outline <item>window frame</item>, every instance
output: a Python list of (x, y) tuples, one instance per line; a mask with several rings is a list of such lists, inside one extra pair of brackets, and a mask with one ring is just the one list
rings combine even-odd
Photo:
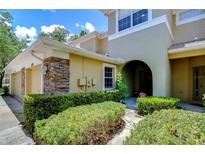
[[(118, 33), (131, 30), (131, 29), (142, 26), (148, 22), (152, 20), (152, 9), (147, 9), (148, 11), (148, 20), (139, 24), (137, 24), (133, 26), (133, 9), (130, 9), (131, 23), (130, 21), (131, 25), (129, 28), (124, 29), (120, 31), (119, 30), (119, 29), (118, 20), (119, 22), (118, 17), (119, 13), (119, 9), (117, 10), (116, 11), (116, 28), (115, 26), (116, 33)], [(139, 11), (142, 10), (144, 9), (139, 9)]]
[[(109, 64), (105, 63), (103, 63), (103, 90), (108, 90), (115, 89), (116, 85), (116, 65)], [(113, 87), (109, 88), (106, 88), (105, 85), (105, 67), (108, 67), (113, 69), (113, 74), (114, 72), (113, 77)]]
[(192, 10), (194, 9), (185, 9), (187, 10), (182, 10), (176, 13), (176, 26), (177, 26), (189, 23), (200, 20), (205, 18), (205, 13), (203, 14), (188, 18), (189, 19), (180, 20), (180, 14), (187, 11)]

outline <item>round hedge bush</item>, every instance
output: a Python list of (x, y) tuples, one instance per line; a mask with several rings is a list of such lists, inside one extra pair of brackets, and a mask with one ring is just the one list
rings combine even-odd
[(130, 137), (129, 137), (125, 140), (124, 144), (135, 145), (146, 145), (150, 144), (159, 145), (163, 144), (168, 145), (173, 145), (200, 144), (205, 144), (205, 115), (204, 113), (200, 113), (182, 110), (172, 109), (168, 110), (155, 111), (152, 115), (147, 115), (143, 120), (139, 122), (132, 132)]
[(180, 102), (180, 99), (176, 98), (168, 97), (149, 96), (145, 96), (147, 97), (141, 97), (137, 98), (137, 102), (138, 106), (137, 109), (139, 114), (143, 115), (150, 114), (157, 110), (160, 111), (158, 110), (165, 109), (173, 109), (177, 108)]

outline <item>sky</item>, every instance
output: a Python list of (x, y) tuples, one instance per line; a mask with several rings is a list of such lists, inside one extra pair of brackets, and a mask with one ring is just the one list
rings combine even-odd
[(107, 17), (103, 15), (103, 13), (98, 10), (93, 10), (83, 9), (79, 10), (75, 9), (63, 10), (39, 10), (35, 9), (37, 10), (6, 10), (11, 13), (13, 17), (13, 25), (14, 31), (17, 37), (22, 38), (23, 38), (27, 35), (29, 36), (31, 41), (34, 42), (40, 32), (52, 32), (53, 30), (57, 25), (66, 28), (71, 34), (79, 34), (79, 33), (82, 29), (88, 31), (86, 32), (98, 31), (100, 32), (107, 31)]

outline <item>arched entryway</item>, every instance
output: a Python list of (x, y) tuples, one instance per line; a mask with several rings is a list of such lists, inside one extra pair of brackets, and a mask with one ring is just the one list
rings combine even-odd
[(128, 88), (129, 96), (131, 97), (135, 96), (135, 97), (139, 96), (139, 93), (142, 92), (146, 93), (147, 95), (151, 96), (153, 92), (153, 87), (152, 74), (151, 70), (147, 64), (143, 62), (138, 60), (133, 60), (135, 61), (131, 61), (124, 65), (124, 66), (122, 69), (122, 73), (124, 77), (125, 83), (127, 84)]

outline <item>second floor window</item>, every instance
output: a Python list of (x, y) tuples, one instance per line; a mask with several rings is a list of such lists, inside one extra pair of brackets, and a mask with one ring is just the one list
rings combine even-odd
[(192, 10), (183, 11), (179, 13), (177, 13), (177, 25), (188, 23), (190, 22), (199, 20), (205, 18), (205, 9), (190, 9)]
[(131, 27), (131, 16), (130, 11), (132, 10), (119, 10), (118, 19), (118, 30), (121, 31), (130, 27)]
[(136, 25), (140, 24), (144, 22), (148, 21), (148, 10), (147, 9), (143, 9), (141, 10), (133, 10), (133, 26)]
[(148, 21), (148, 9), (140, 9), (136, 10), (126, 9), (121, 9), (123, 10), (118, 10), (118, 31), (121, 31), (136, 25), (138, 25), (144, 22)]

